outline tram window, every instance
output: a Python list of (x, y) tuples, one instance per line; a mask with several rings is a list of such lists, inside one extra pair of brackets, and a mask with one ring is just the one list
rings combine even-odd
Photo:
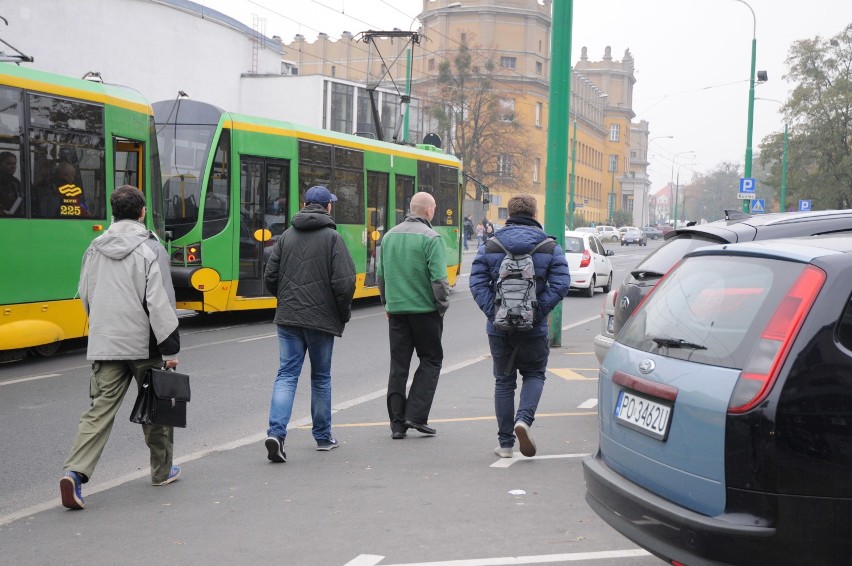
[(336, 168), (334, 174), (333, 192), (339, 200), (332, 206), (332, 214), (337, 224), (363, 224), (365, 220), (364, 187), (363, 172), (359, 171)]
[(395, 224), (399, 224), (404, 220), (405, 216), (409, 209), (410, 201), (414, 193), (414, 189), (415, 181), (414, 177), (400, 175), (396, 175), (395, 200), (396, 219)]
[(104, 112), (102, 106), (32, 94), (29, 97), (30, 113), (30, 163), (32, 174), (31, 215), (37, 218), (77, 219), (82, 218), (106, 219)]
[(332, 162), (332, 147), (329, 145), (303, 141), (299, 141), (299, 161), (302, 163), (313, 163), (322, 165), (331, 166)]
[(203, 217), (202, 238), (208, 238), (221, 232), (225, 227), (228, 221), (230, 210), (229, 185), (230, 159), (230, 141), (229, 130), (223, 129), (214, 155), (206, 190)]
[(26, 209), (24, 188), (23, 163), (21, 159), (21, 152), (22, 138), (20, 134), (21, 130), (22, 95), (20, 90), (7, 88), (0, 88), (0, 218), (21, 217), (25, 216)]
[(306, 192), (310, 187), (317, 185), (321, 185), (331, 189), (332, 185), (332, 172), (331, 167), (326, 167), (301, 163), (299, 166), (299, 189), (300, 201), (303, 199)]
[(454, 168), (445, 166), (440, 166), (439, 171), (439, 181), (437, 190), (434, 195), (436, 200), (436, 211), (433, 220), (436, 224), (451, 226), (458, 223), (458, 197), (459, 191), (458, 174), (458, 170)]

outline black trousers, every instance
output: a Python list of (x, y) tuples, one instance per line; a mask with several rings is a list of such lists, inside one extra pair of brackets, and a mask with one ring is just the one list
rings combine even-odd
[[(404, 420), (423, 424), (427, 424), (442, 365), (443, 353), (441, 341), (443, 326), (443, 318), (437, 312), (417, 314), (389, 314), (390, 370), (387, 395), (388, 411), (392, 432), (405, 432)], [(415, 351), (420, 361), (419, 365), (415, 371), (410, 389), (406, 397), (406, 388), (412, 356)]]

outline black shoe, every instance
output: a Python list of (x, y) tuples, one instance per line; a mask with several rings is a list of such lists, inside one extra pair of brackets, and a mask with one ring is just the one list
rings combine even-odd
[(428, 435), (436, 435), (436, 429), (425, 424), (417, 423), (407, 420), (404, 423), (406, 427), (414, 429), (423, 434)]
[(392, 439), (403, 439), (407, 436), (406, 432), (394, 431), (392, 433)]
[(270, 436), (265, 439), (265, 446), (268, 452), (268, 458), (271, 462), (282, 463), (286, 462), (286, 454), (284, 450), (284, 440), (273, 436)]

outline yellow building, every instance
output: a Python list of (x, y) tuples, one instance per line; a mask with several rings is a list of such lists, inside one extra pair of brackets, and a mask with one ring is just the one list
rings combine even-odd
[[(570, 178), (571, 148), (576, 147), (575, 196), (576, 210), (588, 222), (604, 223), (611, 216), (608, 206), (611, 197), (617, 210), (632, 210), (633, 192), (621, 190), (639, 160), (630, 160), (633, 76), (633, 60), (628, 51), (622, 61), (613, 61), (608, 47), (601, 61), (588, 61), (585, 48), (574, 70), (571, 88), (571, 111), (569, 124), (547, 124), (550, 68), (551, 2), (535, 0), (465, 0), (461, 3), (444, 0), (423, 0), (423, 11), (418, 15), (420, 44), (412, 46), (412, 99), (409, 126), (411, 141), (418, 142), (434, 125), (425, 109), (432, 103), (440, 62), (454, 60), (463, 44), (471, 49), (473, 72), (481, 72), (489, 59), (495, 64), (493, 88), (506, 110), (503, 118), (519, 122), (527, 149), (523, 160), (509, 154), (496, 156), (497, 166), (479, 180), (490, 188), (487, 206), (470, 198), (465, 201), (465, 212), (477, 218), (485, 215), (499, 224), (507, 217), (506, 204), (511, 195), (526, 191), (539, 196), (539, 217), (543, 219), (548, 127), (560, 127), (569, 132), (568, 174)], [(285, 62), (301, 75), (316, 74), (385, 87), (404, 85), (408, 44), (402, 37), (375, 39), (375, 46), (363, 40), (363, 35), (344, 32), (336, 42), (323, 33), (311, 44), (299, 35), (285, 47)], [(444, 149), (455, 153), (451, 132)], [(469, 198), (476, 193), (468, 187)]]

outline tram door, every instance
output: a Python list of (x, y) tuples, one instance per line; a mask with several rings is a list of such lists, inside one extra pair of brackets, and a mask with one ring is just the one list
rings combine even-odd
[(377, 283), (376, 273), (378, 257), (378, 251), (381, 240), (388, 227), (388, 196), (389, 174), (372, 171), (367, 171), (367, 247), (364, 287), (375, 287)]
[(113, 138), (115, 155), (114, 156), (114, 187), (117, 188), (125, 184), (134, 186), (144, 190), (141, 179), (143, 179), (143, 143), (138, 141), (134, 141), (121, 138)]
[(238, 295), (245, 297), (270, 296), (263, 283), (263, 273), (274, 246), (289, 224), (289, 207), (290, 163), (286, 160), (257, 157), (241, 156), (239, 243), (238, 259), (239, 263), (239, 274)]

